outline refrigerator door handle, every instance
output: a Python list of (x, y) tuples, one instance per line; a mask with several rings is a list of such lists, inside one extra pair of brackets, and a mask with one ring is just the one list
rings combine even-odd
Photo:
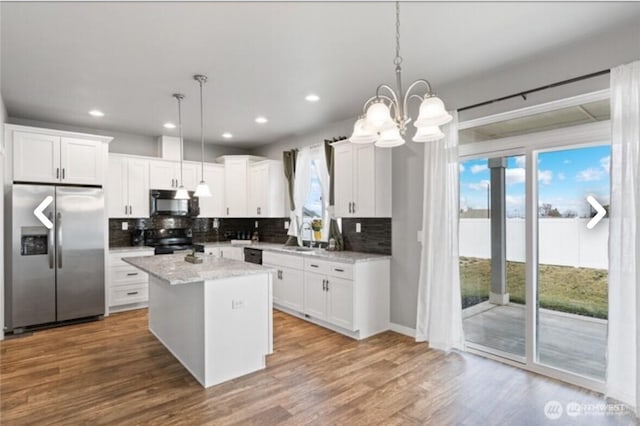
[(62, 262), (62, 255), (63, 253), (62, 248), (63, 244), (62, 239), (62, 213), (58, 211), (57, 216), (56, 226), (57, 232), (57, 251), (58, 269), (61, 269), (63, 265)]
[[(48, 243), (49, 265), (49, 269), (53, 269), (54, 267), (54, 241), (55, 237), (54, 234), (53, 225), (49, 230)], [(48, 216), (50, 221), (54, 220), (53, 219), (53, 214), (51, 211)]]

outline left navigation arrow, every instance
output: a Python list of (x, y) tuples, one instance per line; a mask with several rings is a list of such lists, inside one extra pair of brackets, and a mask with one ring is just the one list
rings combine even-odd
[(34, 214), (39, 221), (48, 229), (52, 229), (53, 223), (42, 213), (53, 201), (53, 196), (47, 196), (34, 210)]

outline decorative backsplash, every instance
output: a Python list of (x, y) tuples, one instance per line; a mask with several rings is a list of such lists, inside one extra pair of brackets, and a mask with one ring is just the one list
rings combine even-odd
[[(214, 218), (157, 217), (151, 218), (123, 219), (109, 219), (109, 247), (123, 247), (131, 245), (131, 231), (138, 229), (157, 229), (192, 228), (194, 242), (199, 243), (226, 241), (232, 239), (240, 239), (251, 236), (256, 229), (254, 224), (258, 222), (259, 241), (274, 243), (285, 243), (287, 239), (287, 232), (284, 228), (284, 223), (289, 218), (226, 218), (218, 219), (218, 229), (214, 228)], [(342, 218), (342, 225), (345, 250), (391, 255), (391, 218)], [(361, 223), (361, 233), (355, 233), (356, 223)], [(122, 222), (128, 222), (128, 230), (122, 231)]]

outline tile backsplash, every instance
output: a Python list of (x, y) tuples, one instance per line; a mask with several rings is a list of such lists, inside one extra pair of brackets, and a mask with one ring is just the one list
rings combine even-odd
[[(214, 218), (158, 217), (153, 218), (109, 219), (109, 247), (122, 247), (131, 245), (131, 231), (138, 229), (192, 228), (194, 242), (199, 243), (224, 241), (249, 236), (257, 229), (260, 241), (274, 243), (285, 243), (287, 239), (287, 232), (284, 228), (284, 223), (289, 218), (224, 218), (218, 219), (218, 228), (214, 228)], [(342, 218), (342, 227), (345, 250), (391, 255), (391, 218)], [(356, 223), (361, 223), (361, 233), (356, 233)], [(127, 222), (128, 230), (122, 230), (122, 222)], [(257, 221), (259, 227), (255, 227)]]

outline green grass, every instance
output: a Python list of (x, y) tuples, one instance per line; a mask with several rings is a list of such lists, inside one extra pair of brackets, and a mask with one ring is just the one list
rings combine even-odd
[[(539, 307), (565, 312), (606, 319), (608, 314), (607, 271), (598, 269), (568, 267), (564, 266), (540, 265), (538, 274), (539, 296)], [(463, 307), (467, 307), (488, 299), (490, 286), (491, 274), (490, 260), (484, 259), (460, 257), (460, 270)], [(507, 262), (507, 290), (510, 296), (510, 302), (525, 303), (525, 264), (520, 262)]]

